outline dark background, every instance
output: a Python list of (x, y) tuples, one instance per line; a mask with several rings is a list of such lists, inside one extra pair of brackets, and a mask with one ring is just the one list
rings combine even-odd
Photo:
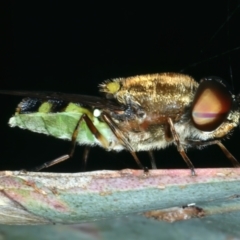
[[(125, 4), (115, 2), (105, 4), (100, 1), (67, 1), (63, 1), (9, 1), (0, 7), (3, 11), (1, 23), (3, 40), (0, 48), (2, 61), (0, 75), (0, 89), (19, 90), (55, 91), (93, 95), (98, 95), (98, 85), (105, 79), (150, 73), (171, 71), (178, 72), (183, 69), (185, 73), (191, 75), (198, 80), (205, 76), (216, 75), (225, 79), (233, 87), (235, 92), (239, 92), (240, 67), (240, 51), (236, 50), (228, 54), (223, 52), (239, 47), (240, 39), (239, 25), (240, 21), (240, 14), (239, 1), (217, 1), (211, 5), (198, 1), (194, 1), (189, 4), (182, 1), (170, 1), (156, 4), (148, 3)], [(0, 96), (1, 106), (0, 131), (1, 138), (0, 153), (0, 170), (30, 168), (68, 152), (70, 144), (65, 141), (15, 128), (8, 127), (7, 122), (21, 98), (14, 96)], [(107, 152), (97, 147), (91, 150), (87, 170), (138, 168), (128, 152), (117, 153)], [(232, 166), (218, 147), (213, 146), (202, 150), (189, 150), (188, 155), (196, 167), (227, 167)], [(155, 154), (159, 168), (185, 168), (186, 166), (174, 146), (160, 151)], [(57, 165), (46, 171), (76, 172), (81, 170), (82, 147), (77, 147), (76, 153), (73, 159)], [(225, 146), (240, 160), (240, 132), (237, 128), (228, 141), (224, 141)], [(149, 162), (147, 153), (142, 153), (138, 155), (146, 166)]]

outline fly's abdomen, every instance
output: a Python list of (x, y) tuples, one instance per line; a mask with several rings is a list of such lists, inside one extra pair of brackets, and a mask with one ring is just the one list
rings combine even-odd
[[(70, 140), (72, 139), (72, 135), (82, 115), (85, 114), (90, 118), (94, 125), (103, 136), (110, 142), (116, 142), (116, 139), (112, 132), (109, 128), (107, 124), (94, 117), (92, 113), (89, 109), (82, 107), (77, 104), (71, 103), (66, 104), (62, 102), (50, 101), (41, 102), (38, 100), (28, 98), (23, 100), (18, 106), (17, 110), (14, 116), (10, 118), (9, 123), (10, 127), (17, 127), (35, 132), (53, 136), (60, 139)], [(85, 121), (81, 121), (76, 141), (81, 145), (101, 145), (92, 133), (88, 127)], [(57, 110), (59, 112), (53, 112)]]

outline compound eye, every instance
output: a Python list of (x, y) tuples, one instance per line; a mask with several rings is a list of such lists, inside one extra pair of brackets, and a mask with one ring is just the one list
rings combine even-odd
[(210, 77), (202, 80), (201, 81), (195, 95), (192, 107), (192, 111), (191, 113), (193, 122), (196, 128), (202, 131), (213, 131), (219, 127), (223, 123), (227, 117), (231, 109), (232, 105), (232, 99), (231, 94), (228, 89), (219, 78), (214, 77)]

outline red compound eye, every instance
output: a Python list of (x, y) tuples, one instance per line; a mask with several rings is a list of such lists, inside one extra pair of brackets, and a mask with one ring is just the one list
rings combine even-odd
[(232, 103), (232, 98), (230, 93), (225, 85), (223, 85), (222, 81), (216, 78), (212, 77), (211, 78), (203, 79), (200, 83), (195, 95), (192, 107), (192, 120), (196, 128), (203, 131), (212, 131), (218, 128), (224, 121), (228, 115), (231, 109)]

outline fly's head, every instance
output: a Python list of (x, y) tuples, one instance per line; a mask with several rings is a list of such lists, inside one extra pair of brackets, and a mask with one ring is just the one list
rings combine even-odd
[(191, 142), (199, 141), (199, 147), (204, 146), (204, 142), (216, 140), (220, 140), (232, 132), (233, 129), (239, 125), (240, 117), (240, 99), (239, 95), (235, 96), (231, 91), (227, 83), (218, 77), (213, 76), (211, 77), (206, 77), (200, 80), (199, 85), (194, 95), (192, 103), (187, 107), (185, 113), (183, 114), (180, 122), (185, 126), (182, 129), (182, 125), (177, 123), (176, 128), (184, 145), (189, 146), (196, 146)]

